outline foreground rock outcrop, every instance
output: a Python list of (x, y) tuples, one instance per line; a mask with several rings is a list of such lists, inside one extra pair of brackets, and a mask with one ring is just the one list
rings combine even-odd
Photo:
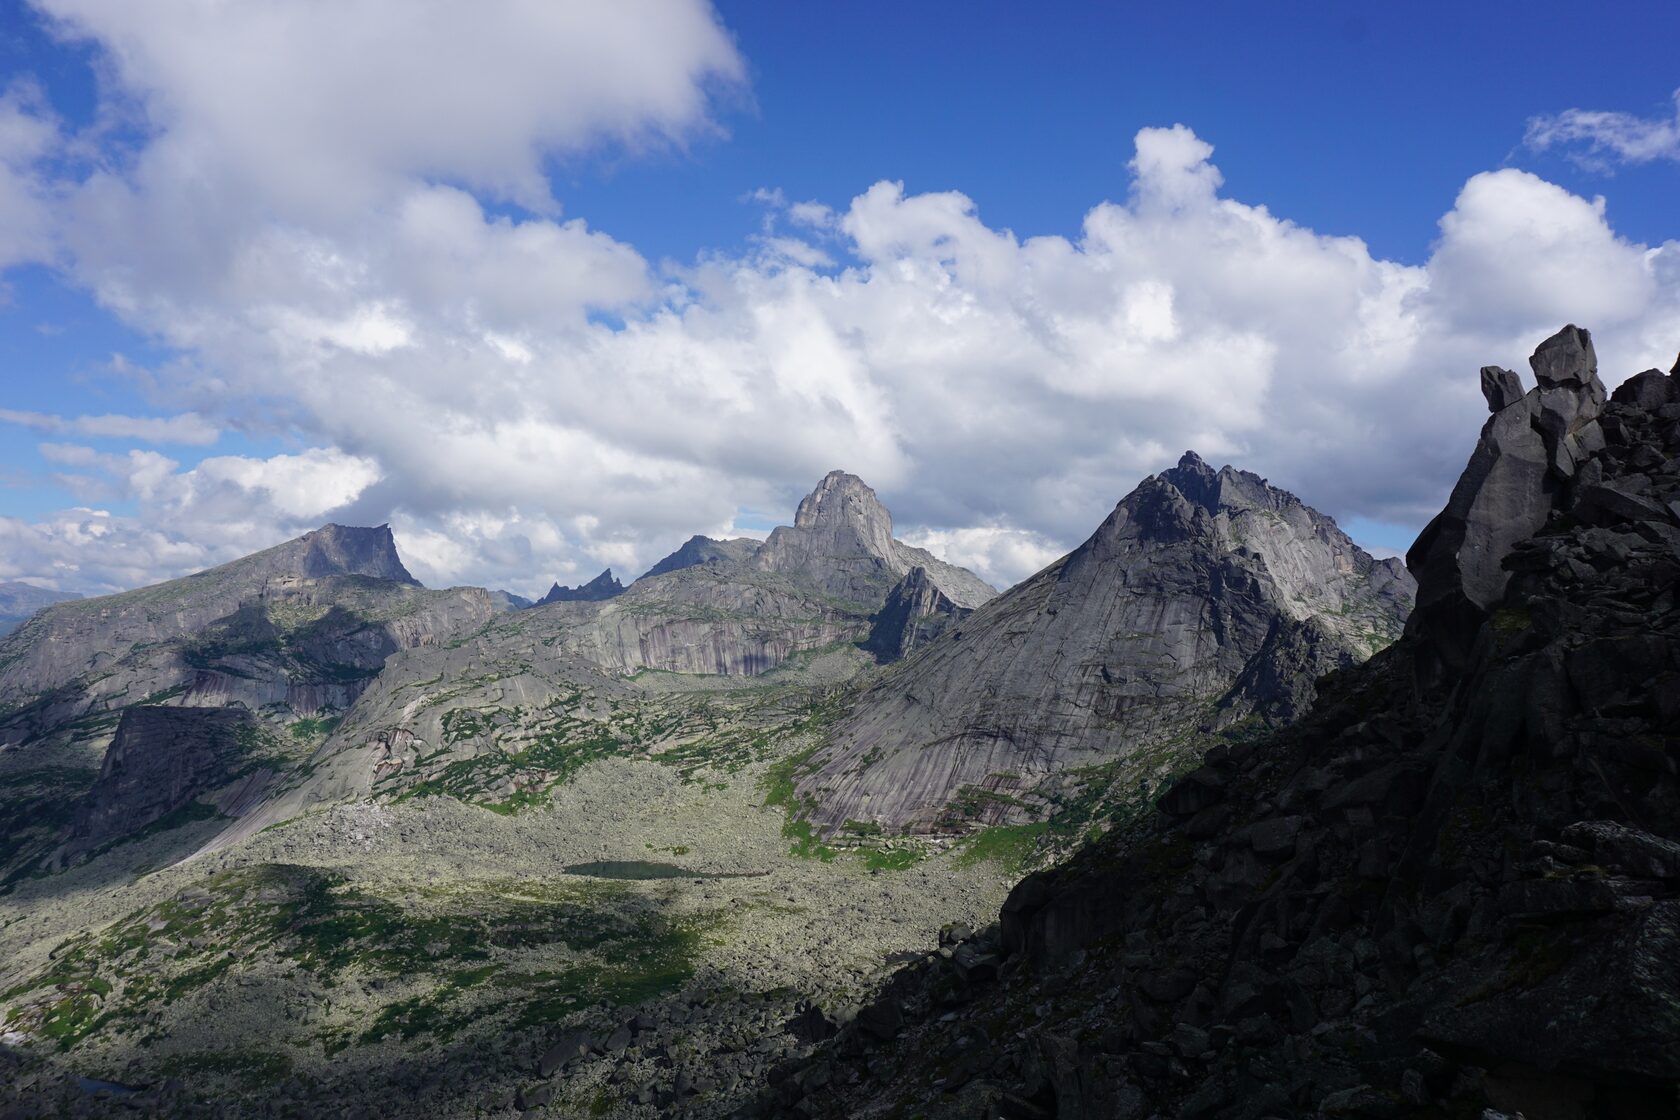
[(759, 1115), (975, 1117), (1674, 1117), (1680, 1085), (1680, 427), (1680, 383), (1653, 370), (1628, 381), (1605, 404), (1587, 332), (1569, 327), (1537, 351), (1535, 390), (1500, 372), (1485, 378), (1494, 414), (1447, 509), (1412, 551), (1421, 605), (1401, 641), (1366, 664), (1331, 676), (1308, 717), (1273, 738), (1223, 747), (1159, 799), (1159, 811), (1018, 885), (1003, 908), (1000, 925), (907, 968), (813, 1061), (783, 1067), (764, 1096)]
[(955, 623), (930, 600), (913, 611), (939, 625), (918, 624), (908, 639), (877, 638), (886, 647), (919, 649), (905, 664), (862, 694), (836, 726), (830, 746), (799, 783), (817, 823), (831, 829), (850, 819), (914, 831), (1028, 821), (1047, 812), (1046, 784), (1058, 775), (1130, 759), (1135, 770), (1111, 776), (1127, 786), (1186, 764), (1189, 740), (1250, 720), (1285, 722), (1308, 704), (1318, 675), (1365, 658), (1398, 636), (1411, 604), (1413, 582), (1396, 561), (1377, 561), (1360, 549), (1326, 517), (1254, 475), (1227, 467), (1216, 471), (1189, 452), (1176, 467), (1141, 483), (1083, 546)]

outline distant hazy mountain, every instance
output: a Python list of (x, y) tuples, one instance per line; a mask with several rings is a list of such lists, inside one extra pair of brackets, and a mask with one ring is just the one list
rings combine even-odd
[(721, 540), (695, 535), (676, 550), (655, 564), (639, 578), (647, 579), (685, 568), (709, 562), (733, 563), (749, 559), (761, 546), (763, 542), (749, 538), (736, 538)]
[(563, 586), (555, 582), (548, 593), (534, 605), (542, 606), (558, 602), (587, 602), (604, 601), (623, 593), (624, 588), (609, 567), (589, 582), (573, 587)]
[(41, 588), (25, 582), (0, 582), (0, 636), (4, 636), (26, 620), (37, 611), (54, 603), (78, 599), (80, 595)]

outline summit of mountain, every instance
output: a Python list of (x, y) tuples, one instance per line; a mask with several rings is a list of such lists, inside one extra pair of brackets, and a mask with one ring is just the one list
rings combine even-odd
[(914, 831), (960, 831), (973, 825), (1024, 823), (1047, 815), (1067, 790), (1063, 776), (1107, 766), (1102, 780), (1125, 785), (1152, 780), (1193, 760), (1195, 743), (1239, 724), (1285, 723), (1309, 703), (1317, 676), (1366, 658), (1400, 635), (1415, 585), (1398, 561), (1374, 559), (1351, 541), (1331, 519), (1248, 471), (1214, 468), (1187, 452), (1176, 467), (1143, 481), (1080, 547), (948, 629), (854, 699), (798, 784), (817, 824), (830, 830), (849, 820)]
[(894, 539), (892, 517), (875, 493), (861, 478), (835, 469), (799, 504), (793, 525), (777, 527), (748, 561), (759, 570), (780, 573), (842, 601), (880, 607), (895, 584), (917, 567), (925, 569), (931, 582), (956, 605), (970, 610), (998, 594), (975, 574)]
[(623, 593), (625, 589), (608, 567), (593, 579), (576, 587), (564, 586), (556, 581), (548, 592), (534, 605), (543, 606), (558, 602), (589, 602), (604, 601)]

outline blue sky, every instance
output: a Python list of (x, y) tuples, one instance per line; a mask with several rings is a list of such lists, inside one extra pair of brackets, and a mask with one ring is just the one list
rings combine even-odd
[(1676, 221), (1680, 9), (1662, 5), (1482, 5), (778, 4), (687, 0), (610, 15), (570, 5), (551, 21), (499, 3), (453, 31), (445, 6), (350, 0), (336, 16), (276, 3), (252, 19), (173, 0), (140, 13), (114, 0), (0, 0), (0, 411), (0, 575), (91, 591), (129, 585), (230, 558), (329, 518), (388, 520), (423, 577), (536, 590), (613, 565), (631, 575), (691, 532), (762, 531), (831, 465), (874, 481), (910, 535), (1004, 584), (1074, 544), (1141, 475), (1170, 465), (1184, 445), (1272, 476), (1379, 548), (1401, 549), (1449, 487), (1478, 424), (1473, 372), (1483, 361), (1514, 365), (1565, 317), (1593, 318), (1612, 383), (1680, 345)]

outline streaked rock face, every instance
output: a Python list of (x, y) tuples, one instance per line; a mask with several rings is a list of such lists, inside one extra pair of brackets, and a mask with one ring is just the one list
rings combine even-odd
[(1257, 714), (1285, 719), (1311, 697), (1311, 681), (1329, 669), (1363, 659), (1398, 636), (1411, 602), (1413, 582), (1396, 561), (1374, 561), (1322, 515), (1252, 474), (1227, 468), (1217, 472), (1189, 453), (1179, 466), (1139, 485), (1079, 550), (980, 608), (861, 696), (838, 726), (821, 767), (801, 780), (800, 791), (816, 799), (818, 823), (834, 827), (851, 818), (894, 827), (937, 828), (951, 800), (965, 787), (993, 792), (991, 815), (1002, 821), (1033, 816), (1032, 792), (1056, 772), (1119, 759)]

